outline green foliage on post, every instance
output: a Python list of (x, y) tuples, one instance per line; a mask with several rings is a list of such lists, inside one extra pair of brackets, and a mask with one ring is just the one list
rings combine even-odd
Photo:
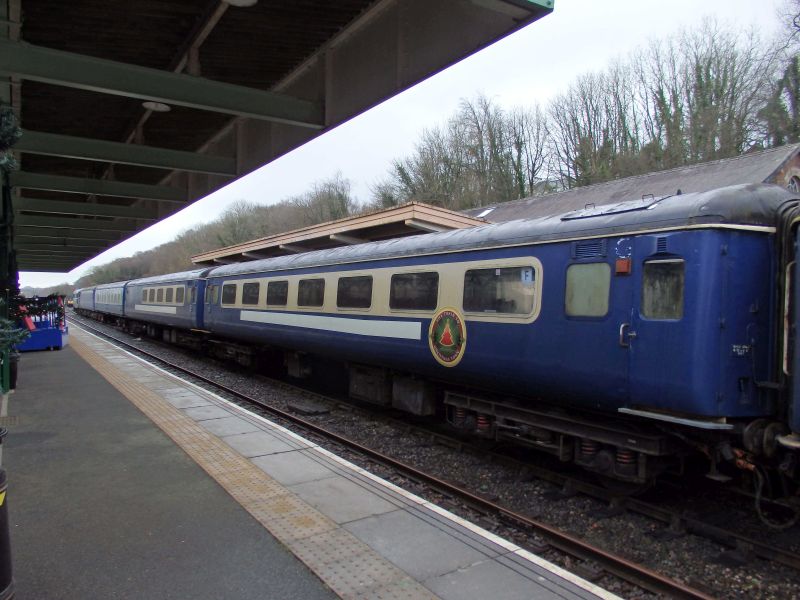
[(22, 130), (18, 125), (17, 120), (12, 108), (8, 105), (2, 104), (0, 107), (0, 170), (8, 172), (17, 168), (16, 161), (11, 151), (12, 146), (19, 140), (22, 135)]
[[(13, 346), (26, 338), (29, 332), (20, 330), (15, 323), (7, 319), (8, 313), (7, 297), (11, 281), (11, 266), (14, 262), (11, 244), (11, 222), (8, 216), (11, 212), (10, 205), (10, 191), (7, 173), (17, 168), (17, 163), (10, 148), (22, 137), (22, 131), (18, 124), (16, 116), (11, 107), (5, 104), (0, 104), (0, 192), (2, 192), (2, 210), (0, 218), (3, 223), (0, 233), (0, 251), (3, 255), (0, 261), (0, 283), (2, 287), (0, 301), (0, 361), (0, 389), (4, 394), (8, 391), (10, 383), (10, 352)], [(16, 272), (12, 275), (16, 281)]]
[(0, 377), (0, 387), (3, 393), (7, 393), (10, 385), (10, 353), (15, 346), (25, 340), (29, 335), (29, 331), (19, 328), (15, 322), (5, 318), (0, 318), (0, 360), (2, 360), (2, 377)]
[(26, 339), (31, 334), (27, 330), (20, 328), (16, 322), (6, 317), (10, 312), (15, 313), (17, 311), (9, 311), (8, 300), (4, 297), (0, 297), (0, 392), (7, 393), (10, 386), (10, 354), (14, 347)]
[(28, 331), (21, 328), (14, 322), (4, 318), (0, 318), (0, 351), (8, 351), (18, 344), (24, 341), (30, 335)]

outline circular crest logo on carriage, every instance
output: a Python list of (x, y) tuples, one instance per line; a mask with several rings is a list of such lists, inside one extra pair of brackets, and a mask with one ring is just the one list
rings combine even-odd
[(429, 345), (434, 358), (445, 367), (454, 367), (459, 363), (464, 354), (466, 343), (466, 329), (464, 319), (454, 308), (444, 308), (435, 314), (431, 322), (429, 333)]

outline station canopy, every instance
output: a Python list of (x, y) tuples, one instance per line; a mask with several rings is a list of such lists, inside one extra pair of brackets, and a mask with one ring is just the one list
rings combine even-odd
[(20, 168), (10, 175), (15, 217), (14, 237), (20, 271), (68, 271), (171, 214), (501, 38), (551, 12), (552, 0), (185, 0), (0, 0), (0, 101), (12, 104), (24, 133), (15, 147)]
[(387, 239), (391, 239), (426, 233), (467, 228), (486, 224), (486, 220), (468, 216), (458, 212), (417, 202), (411, 202), (401, 206), (311, 226), (211, 251), (192, 257), (192, 262), (200, 267), (234, 263), (286, 255)]

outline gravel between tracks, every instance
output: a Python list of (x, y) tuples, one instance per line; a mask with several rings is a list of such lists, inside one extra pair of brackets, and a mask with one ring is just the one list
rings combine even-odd
[[(724, 547), (696, 535), (668, 536), (663, 525), (643, 516), (625, 512), (606, 518), (603, 503), (584, 496), (565, 497), (551, 484), (528, 477), (519, 470), (433, 442), (431, 438), (387, 423), (379, 416), (371, 418), (334, 400), (329, 413), (303, 418), (444, 479), (454, 482), (523, 514), (527, 514), (605, 549), (722, 598), (800, 598), (800, 573), (782, 565), (754, 558), (734, 565)], [(274, 383), (208, 359), (200, 358), (146, 339), (133, 338), (112, 327), (91, 322), (92, 326), (124, 339), (135, 346), (193, 370), (197, 370), (214, 381), (285, 410), (291, 402), (314, 397), (301, 391)], [(541, 549), (542, 540), (479, 514), (389, 470), (343, 448), (335, 447), (337, 453), (404, 488), (434, 501), (487, 529), (568, 568), (575, 567), (558, 552)], [(606, 575), (595, 583), (625, 597), (645, 599), (648, 595)], [(775, 536), (797, 544), (799, 527)], [(742, 518), (752, 529), (753, 515), (733, 511), (732, 515)], [(592, 574), (592, 565), (584, 565), (575, 572), (587, 578)], [(314, 439), (323, 446), (331, 447), (330, 441)]]

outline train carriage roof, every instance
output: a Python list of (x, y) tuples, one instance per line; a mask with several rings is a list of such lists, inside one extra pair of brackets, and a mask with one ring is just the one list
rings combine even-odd
[(201, 279), (211, 269), (207, 268), (197, 269), (181, 272), (148, 277), (129, 281), (129, 285), (148, 285), (166, 283), (173, 283), (191, 280)]
[(124, 287), (127, 281), (119, 281), (115, 282), (103, 284), (99, 284), (93, 287), (96, 289), (104, 289), (119, 288)]
[(705, 192), (636, 200), (608, 206), (592, 207), (555, 216), (512, 221), (478, 227), (363, 244), (221, 266), (208, 271), (208, 278), (274, 270), (285, 270), (481, 249), (569, 239), (609, 236), (658, 229), (687, 227), (701, 225), (718, 225), (774, 227), (777, 223), (778, 207), (797, 198), (797, 194), (772, 184), (745, 184)]

